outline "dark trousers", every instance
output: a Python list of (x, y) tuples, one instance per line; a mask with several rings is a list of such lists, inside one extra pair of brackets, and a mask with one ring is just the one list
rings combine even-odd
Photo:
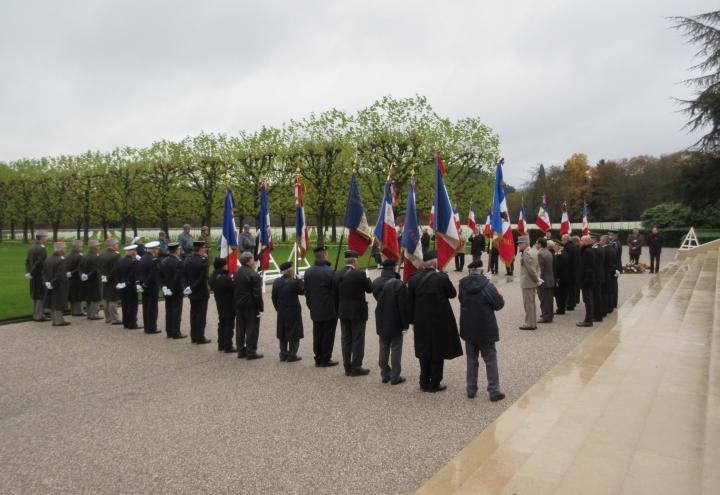
[(606, 301), (606, 291), (605, 282), (597, 284), (593, 287), (593, 299), (594, 317), (598, 320), (602, 320), (606, 315), (607, 302)]
[(205, 333), (207, 310), (209, 298), (203, 296), (202, 298), (190, 299), (190, 337), (192, 342), (199, 342), (205, 339)]
[(454, 259), (456, 272), (457, 271), (462, 271), (464, 266), (465, 260), (465, 253), (457, 253)]
[(220, 308), (218, 308), (218, 349), (223, 351), (232, 349), (234, 332), (235, 320), (234, 307), (232, 313), (221, 312)]
[(506, 265), (506, 275), (509, 276), (513, 276), (514, 274), (514, 265), (515, 259), (513, 258), (512, 262), (507, 264)]
[(593, 287), (582, 287), (582, 297), (586, 312), (584, 322), (592, 323), (594, 316), (594, 308)]
[(557, 312), (559, 314), (565, 313), (566, 309), (567, 297), (567, 288), (565, 282), (560, 281), (556, 283), (554, 295), (556, 300)]
[(655, 253), (652, 251), (650, 251), (650, 271), (656, 274), (659, 270), (660, 256), (660, 252)]
[(537, 290), (540, 301), (540, 305), (541, 311), (540, 319), (547, 322), (551, 322), (553, 319), (553, 312), (554, 306), (553, 304), (554, 288), (549, 288), (539, 287)]
[(420, 376), (419, 380), (421, 389), (426, 390), (430, 390), (438, 387), (442, 381), (443, 375), (444, 359), (436, 359), (431, 356), (427, 356), (419, 359), (420, 367)]
[(609, 312), (611, 312), (617, 307), (618, 297), (618, 277), (613, 276), (609, 284), (608, 283), (609, 297), (608, 304)]
[(173, 296), (165, 296), (165, 324), (167, 336), (171, 337), (180, 335), (180, 329), (182, 313), (183, 301), (182, 291), (177, 294), (173, 293)]
[(641, 251), (639, 251), (635, 253), (631, 252), (629, 254), (630, 263), (633, 264), (639, 264), (640, 252)]
[(487, 389), (488, 393), (495, 392), (500, 392), (499, 375), (497, 363), (497, 353), (494, 343), (489, 343), (479, 346), (467, 340), (465, 343), (467, 359), (467, 394), (475, 394), (478, 389), (478, 376), (479, 364), (478, 355), (480, 354), (485, 364), (487, 381), (488, 382)]
[[(566, 282), (563, 284), (565, 293), (565, 301), (564, 306), (566, 310), (574, 310), (576, 303), (576, 287), (573, 280), (572, 282)], [(560, 305), (558, 302), (558, 308)]]
[(575, 305), (579, 304), (581, 300), (581, 289), (580, 284), (581, 283), (577, 282), (574, 286)]
[(343, 361), (343, 365), (346, 371), (349, 371), (362, 368), (364, 353), (365, 329), (366, 321), (341, 319), (341, 342)]
[(142, 304), (143, 324), (145, 332), (153, 332), (157, 330), (158, 302), (159, 297), (157, 288), (148, 287), (142, 294)]
[(237, 349), (239, 354), (252, 354), (257, 352), (257, 346), (259, 334), (259, 325), (260, 321), (257, 317), (258, 311), (253, 308), (236, 308)]
[(283, 339), (279, 339), (279, 343), (280, 355), (281, 359), (296, 356), (299, 348), (299, 340), (294, 340), (288, 341)]
[(331, 360), (335, 337), (337, 322), (336, 318), (332, 320), (322, 321), (313, 321), (313, 349), (316, 363), (326, 363)]
[(498, 263), (499, 255), (498, 251), (494, 249), (490, 251), (489, 258), (489, 267), (491, 271), (492, 274), (497, 274), (499, 270), (498, 267)]
[(401, 334), (391, 337), (387, 337), (379, 336), (379, 357), (378, 361), (381, 372), (381, 378), (386, 381), (397, 379), (401, 373), (401, 364), (403, 340), (403, 334)]
[(124, 328), (137, 328), (137, 312), (138, 308), (137, 291), (134, 283), (128, 284), (122, 291), (121, 299), (122, 303), (122, 320)]

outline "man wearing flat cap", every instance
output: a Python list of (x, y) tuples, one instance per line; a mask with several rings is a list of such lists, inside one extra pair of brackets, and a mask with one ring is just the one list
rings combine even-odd
[(66, 267), (69, 284), (68, 297), (70, 304), (70, 311), (72, 316), (86, 316), (82, 309), (82, 301), (81, 286), (82, 284), (79, 267), (83, 257), (82, 249), (83, 247), (83, 240), (72, 240), (72, 252), (66, 257)]
[(177, 241), (180, 246), (180, 250), (181, 258), (184, 259), (189, 256), (193, 254), (193, 238), (190, 232), (191, 226), (188, 224), (184, 224), (182, 233), (178, 235)]
[(137, 247), (134, 243), (124, 247), (125, 256), (116, 263), (113, 278), (115, 282), (115, 287), (121, 297), (122, 319), (123, 327), (129, 330), (134, 330), (144, 328), (138, 325), (137, 320), (138, 301), (137, 296), (138, 292), (137, 287), (137, 269), (138, 265), (137, 254)]
[(206, 250), (206, 244), (202, 241), (194, 241), (193, 247), (194, 251), (193, 254), (185, 259), (183, 272), (184, 276), (184, 283), (185, 287), (183, 291), (190, 301), (190, 325), (191, 329), (190, 334), (191, 342), (197, 344), (206, 344), (212, 341), (205, 337), (205, 333), (207, 310), (209, 298), (208, 275), (209, 268), (207, 263)]
[(368, 316), (368, 306), (364, 294), (372, 292), (371, 281), (367, 271), (358, 269), (358, 253), (348, 249), (345, 253), (345, 267), (334, 276), (334, 296), (336, 311), (341, 323), (341, 342), (344, 368), (346, 376), (363, 376), (368, 374), (370, 370), (362, 367), (364, 355), (365, 329)]
[(180, 332), (183, 302), (184, 278), (183, 272), (184, 266), (181, 260), (179, 243), (168, 243), (168, 256), (164, 258), (160, 264), (159, 274), (163, 292), (165, 299), (165, 329), (167, 338), (178, 339), (186, 338), (188, 336)]
[(457, 293), (447, 274), (437, 271), (437, 256), (435, 251), (429, 251), (424, 257), (423, 270), (413, 274), (408, 283), (408, 292), (410, 323), (414, 325), (414, 334), (415, 354), (420, 364), (420, 388), (425, 392), (439, 392), (445, 390), (446, 386), (442, 384), (444, 360), (450, 360), (463, 355), (456, 320), (449, 300), (455, 298)]
[(250, 233), (250, 224), (244, 224), (243, 228), (243, 232), (240, 233), (238, 241), (239, 243), (239, 248), (241, 252), (246, 252), (255, 253), (255, 244), (256, 246), (255, 237)]
[(152, 334), (156, 334), (161, 332), (157, 329), (157, 324), (159, 293), (159, 249), (160, 245), (159, 241), (151, 241), (145, 245), (146, 251), (141, 257), (137, 267), (137, 289), (142, 295), (142, 304), (143, 324), (145, 333)]
[(123, 324), (119, 321), (118, 308), (118, 301), (120, 298), (120, 292), (116, 289), (115, 270), (116, 266), (120, 259), (118, 251), (118, 240), (111, 238), (106, 240), (107, 249), (98, 258), (98, 265), (102, 286), (102, 296), (105, 302), (104, 310), (105, 322), (114, 325)]
[(332, 357), (337, 323), (337, 315), (334, 302), (333, 285), (334, 272), (328, 259), (327, 247), (322, 245), (314, 248), (315, 264), (305, 271), (304, 276), (306, 296), (306, 303), (310, 311), (310, 316), (313, 322), (313, 348), (316, 367), (329, 367), (337, 365), (338, 361), (333, 361)]
[(209, 285), (213, 292), (218, 316), (218, 351), (228, 353), (233, 353), (237, 350), (233, 345), (233, 340), (235, 321), (235, 311), (233, 298), (234, 294), (234, 283), (228, 272), (226, 259), (219, 257), (214, 260), (213, 265), (214, 269), (209, 281)]
[(67, 306), (68, 288), (68, 281), (65, 256), (66, 243), (63, 241), (57, 241), (53, 243), (54, 250), (53, 255), (47, 258), (44, 263), (43, 272), (43, 276), (50, 304), (53, 326), (65, 326), (71, 323), (63, 319), (63, 312)]
[(264, 309), (264, 304), (262, 294), (262, 278), (253, 268), (255, 260), (251, 252), (245, 251), (240, 254), (238, 267), (235, 272), (233, 278), (235, 284), (234, 299), (236, 314), (236, 325), (238, 358), (251, 360), (263, 358), (263, 354), (257, 352), (260, 322)]
[(530, 239), (528, 235), (523, 235), (518, 237), (518, 248), (521, 254), (520, 259), (521, 260), (520, 279), (525, 315), (525, 324), (519, 327), (522, 330), (534, 330), (537, 328), (536, 305), (535, 300), (536, 290), (543, 282), (538, 273), (538, 265), (537, 252), (529, 246)]
[(99, 261), (98, 250), (99, 252), (99, 241), (92, 239), (88, 241), (88, 253), (82, 259), (80, 263), (79, 268), (81, 283), (81, 292), (86, 304), (87, 320), (98, 320), (102, 318), (99, 315), (99, 303), (102, 293), (102, 286), (100, 278)]
[(407, 289), (400, 279), (400, 275), (396, 271), (397, 260), (389, 258), (382, 261), (382, 274), (372, 282), (372, 292), (377, 304), (375, 311), (376, 329), (379, 339), (379, 363), (382, 383), (389, 383), (396, 385), (405, 382), (405, 378), (401, 374), (401, 365), (403, 338), (403, 333), (407, 330), (409, 325), (408, 300)]
[(46, 293), (46, 288), (43, 278), (43, 271), (44, 263), (47, 258), (47, 251), (45, 247), (45, 243), (47, 239), (47, 233), (38, 230), (35, 234), (35, 244), (28, 250), (25, 265), (25, 278), (29, 280), (30, 294), (33, 306), (33, 320), (40, 322), (51, 320), (44, 313)]
[(280, 361), (294, 362), (302, 359), (297, 354), (299, 347), (299, 342), (304, 336), (301, 305), (298, 297), (305, 294), (305, 288), (302, 280), (294, 276), (294, 270), (291, 262), (287, 261), (279, 266), (282, 275), (273, 282), (271, 298), (274, 307), (277, 312), (276, 335), (279, 341), (280, 351), (279, 355)]

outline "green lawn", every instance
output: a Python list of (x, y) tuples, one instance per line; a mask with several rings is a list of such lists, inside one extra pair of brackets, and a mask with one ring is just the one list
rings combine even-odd
[[(26, 253), (30, 245), (17, 242), (6, 242), (0, 243), (0, 320), (19, 317), (30, 316), (32, 309), (29, 294), (29, 282), (24, 278), (25, 268), (24, 268)], [(273, 255), (278, 265), (287, 260), (291, 250), (291, 246), (284, 245), (274, 248)], [(330, 260), (334, 264), (337, 247), (329, 249)], [(361, 266), (365, 266), (367, 262), (367, 255), (361, 259)], [(308, 255), (308, 260), (312, 264), (314, 259), (312, 251)], [(52, 243), (48, 241), (48, 254), (52, 252)], [(342, 255), (339, 262), (340, 267), (344, 265)], [(213, 249), (213, 256), (217, 256), (217, 251)]]

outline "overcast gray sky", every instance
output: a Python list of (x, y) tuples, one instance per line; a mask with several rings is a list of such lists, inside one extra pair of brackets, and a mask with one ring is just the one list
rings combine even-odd
[(662, 154), (685, 148), (698, 138), (683, 130), (684, 117), (670, 97), (688, 95), (688, 90), (678, 82), (687, 77), (694, 51), (664, 16), (693, 15), (718, 8), (715, 0), (607, 0), (600, 3), (576, 0), (460, 1), (211, 1), (113, 1), (1, 0), (0, 5), (0, 160), (108, 149), (121, 145), (144, 146), (159, 138), (177, 139), (203, 131), (231, 133), (284, 122), (333, 107), (352, 112), (387, 94), (400, 97), (424, 94), (439, 114), (455, 118), (477, 116), (499, 133), (509, 183), (519, 185), (536, 163), (559, 164), (574, 152), (586, 152), (592, 161), (644, 154)]

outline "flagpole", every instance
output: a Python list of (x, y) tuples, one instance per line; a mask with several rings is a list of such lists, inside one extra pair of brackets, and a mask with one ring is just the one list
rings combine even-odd
[[(345, 213), (343, 216), (343, 230), (337, 250), (335, 263), (334, 267), (334, 271), (337, 271), (339, 263), (340, 254), (342, 250), (342, 247), (346, 232), (345, 222), (345, 218), (347, 214), (348, 204), (347, 202), (346, 205)], [(353, 162), (352, 169), (354, 174), (356, 170), (357, 157)]]

